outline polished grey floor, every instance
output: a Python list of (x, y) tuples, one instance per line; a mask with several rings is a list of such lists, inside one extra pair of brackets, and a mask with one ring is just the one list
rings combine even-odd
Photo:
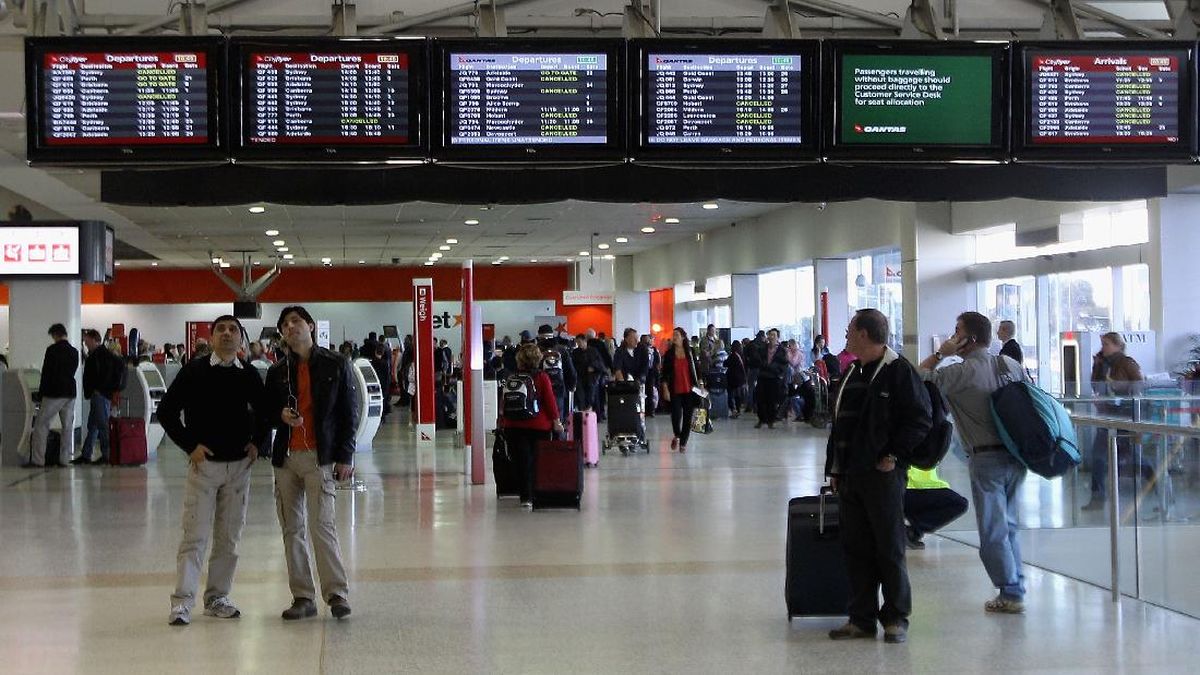
[(182, 453), (164, 444), (160, 457), (145, 468), (3, 469), (0, 475), (0, 671), (6, 673), (328, 672), (501, 673), (1094, 672), (1193, 672), (1200, 659), (1200, 621), (1132, 600), (1114, 606), (1103, 589), (1034, 568), (1030, 573), (1027, 615), (988, 616), (981, 604), (993, 594), (973, 548), (935, 535), (926, 550), (909, 555), (916, 604), (908, 645), (864, 641), (834, 644), (824, 636), (837, 619), (786, 620), (782, 596), (785, 507), (788, 497), (813, 493), (820, 482), (824, 434), (799, 424), (755, 431), (748, 419), (720, 424), (715, 434), (694, 439), (686, 455), (670, 453), (668, 420), (650, 420), (651, 454), (603, 457), (599, 468), (587, 472), (583, 512), (526, 512), (510, 501), (496, 501), (491, 486), (467, 487), (460, 474), (464, 459), (448, 437), (441, 440), (436, 466), (418, 467), (409, 426), (389, 420), (371, 453), (358, 462), (366, 492), (338, 492), (339, 530), (353, 581), (353, 617), (338, 623), (323, 612), (316, 620), (285, 624), (278, 616), (289, 600), (268, 466), (257, 465), (234, 599), (244, 613), (240, 620), (197, 618), (186, 629), (167, 626), (186, 467)]

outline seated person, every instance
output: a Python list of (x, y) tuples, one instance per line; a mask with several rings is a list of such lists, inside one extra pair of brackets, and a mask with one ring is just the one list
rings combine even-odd
[(925, 548), (924, 535), (938, 530), (961, 516), (968, 509), (968, 501), (937, 476), (936, 469), (925, 471), (915, 467), (909, 467), (907, 476), (908, 480), (904, 496), (904, 514), (907, 521), (907, 548), (919, 550)]

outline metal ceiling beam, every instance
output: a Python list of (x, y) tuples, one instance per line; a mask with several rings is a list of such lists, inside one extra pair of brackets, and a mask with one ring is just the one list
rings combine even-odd
[(1194, 40), (1200, 37), (1200, 31), (1197, 26), (1197, 17), (1200, 17), (1200, 0), (1167, 0), (1166, 4), (1173, 27), (1172, 33), (1175, 39), (1181, 39)]
[(1079, 40), (1084, 38), (1084, 33), (1080, 26), (1074, 10), (1072, 0), (1049, 0), (1046, 10), (1043, 26), (1040, 32), (1040, 37), (1047, 39), (1054, 39)]
[(332, 18), (332, 31), (333, 35), (344, 37), (353, 36), (358, 33), (357, 10), (355, 3), (345, 0), (338, 0), (331, 6)]
[(477, 31), (477, 36), (491, 38), (507, 36), (506, 18), (503, 9), (496, 6), (496, 0), (481, 0), (479, 4), (479, 19)]
[(947, 39), (942, 28), (942, 21), (930, 0), (912, 0), (905, 17), (899, 37), (908, 39), (931, 38), (937, 40)]
[[(123, 34), (129, 35), (142, 34), (158, 29), (178, 21), (177, 17), (169, 16), (156, 18), (134, 26), (123, 31)], [(232, 8), (253, 0), (217, 0), (206, 8), (209, 14)]]
[(795, 16), (792, 11), (788, 0), (774, 0), (771, 5), (767, 8), (763, 28), (763, 37), (776, 39), (783, 38), (800, 38), (800, 32), (795, 20)]
[(1161, 39), (1170, 39), (1169, 35), (1165, 33), (1099, 8), (1087, 3), (1076, 2), (1074, 6), (1077, 12), (1105, 22), (1117, 27), (1146, 38)]
[(795, 7), (817, 10), (839, 16), (857, 18), (881, 26), (900, 30), (903, 26), (902, 19), (855, 7), (831, 0), (791, 0), (790, 4)]
[[(1079, 24), (1079, 16), (1089, 17), (1136, 36), (1157, 39), (1168, 39), (1172, 36), (1142, 22), (1130, 20), (1085, 2), (1066, 0), (1028, 0), (1032, 3), (1044, 7), (1047, 12), (1047, 20), (1042, 36), (1064, 39), (1084, 39), (1084, 33)], [(1051, 26), (1055, 31), (1051, 33)]]
[[(446, 8), (406, 18), (363, 31), (363, 34), (381, 34), (398, 32), (440, 20), (475, 14), (477, 3), (473, 1), (459, 3)], [(524, 3), (531, 0), (494, 0), (493, 5), (497, 10), (505, 7), (509, 7)]]

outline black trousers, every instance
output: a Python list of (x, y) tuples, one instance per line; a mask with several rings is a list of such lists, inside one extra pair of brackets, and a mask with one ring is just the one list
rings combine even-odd
[(672, 394), (671, 401), (671, 420), (674, 437), (679, 438), (681, 446), (686, 446), (690, 437), (693, 412), (695, 408), (695, 403), (693, 395), (689, 394)]
[[(841, 539), (845, 555), (850, 585), (849, 621), (865, 630), (874, 631), (877, 620), (885, 626), (898, 624), (907, 627), (912, 607), (911, 592), (905, 561), (904, 497), (907, 472), (898, 467), (887, 473), (873, 471), (840, 477), (839, 485)], [(883, 606), (879, 606), (878, 597), (882, 586)]]
[(934, 532), (961, 516), (968, 509), (968, 499), (949, 488), (937, 488), (935, 489), (906, 489), (904, 496), (904, 515), (912, 528), (917, 534), (922, 535)]
[(599, 420), (603, 420), (606, 416), (606, 402), (607, 392), (606, 390), (607, 378), (602, 377), (595, 380), (593, 392), (593, 407), (597, 414)]
[(778, 410), (782, 402), (781, 384), (780, 380), (760, 378), (756, 388), (756, 411), (759, 423), (764, 424), (772, 424), (776, 421)]
[(521, 478), (520, 491), (520, 501), (527, 502), (532, 500), (533, 486), (537, 447), (540, 442), (552, 440), (552, 432), (527, 429), (509, 428), (504, 430), (504, 437), (508, 445), (509, 452)]

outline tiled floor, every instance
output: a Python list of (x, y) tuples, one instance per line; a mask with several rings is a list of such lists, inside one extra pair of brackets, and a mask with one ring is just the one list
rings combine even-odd
[(815, 492), (823, 459), (823, 435), (805, 426), (753, 431), (750, 420), (723, 423), (713, 435), (695, 439), (686, 455), (670, 454), (668, 421), (651, 420), (652, 453), (635, 457), (605, 456), (597, 470), (587, 470), (583, 512), (525, 512), (509, 501), (497, 502), (490, 486), (466, 487), (461, 477), (462, 455), (446, 441), (431, 472), (419, 472), (408, 426), (390, 422), (359, 465), (368, 491), (339, 493), (339, 529), (352, 580), (353, 617), (341, 623), (327, 617), (286, 625), (277, 615), (289, 602), (269, 469), (257, 465), (234, 598), (244, 617), (226, 622), (197, 615), (189, 628), (167, 626), (185, 471), (183, 454), (168, 446), (148, 468), (72, 468), (30, 473), (10, 468), (0, 475), (0, 672), (166, 673), (170, 672), (685, 673), (1120, 671), (1193, 672), (1200, 655), (1197, 620), (1128, 600), (1116, 608), (1101, 589), (1038, 570), (1030, 570), (1027, 616), (986, 616), (981, 605), (992, 593), (974, 549), (937, 537), (909, 558), (916, 602), (909, 644), (895, 647), (878, 642), (831, 643), (823, 634), (838, 620), (786, 620), (782, 595), (785, 504), (789, 496)]

